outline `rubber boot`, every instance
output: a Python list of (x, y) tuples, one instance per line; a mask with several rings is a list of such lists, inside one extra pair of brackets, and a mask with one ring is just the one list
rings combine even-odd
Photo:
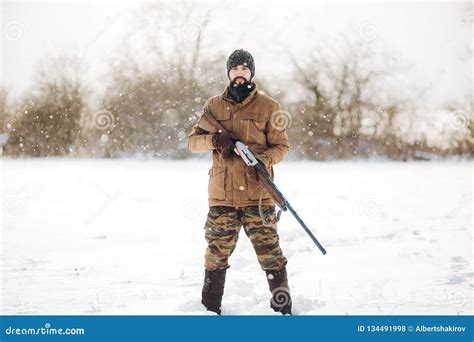
[(276, 312), (280, 312), (284, 315), (292, 315), (291, 310), (292, 302), (289, 289), (287, 276), (287, 272), (285, 266), (281, 270), (277, 271), (266, 271), (267, 281), (268, 279), (269, 288), (272, 294), (272, 298), (270, 303), (270, 307)]
[(204, 283), (202, 291), (202, 303), (208, 311), (216, 312), (219, 316), (221, 313), (221, 305), (225, 282), (226, 269), (218, 270), (207, 270), (206, 268)]

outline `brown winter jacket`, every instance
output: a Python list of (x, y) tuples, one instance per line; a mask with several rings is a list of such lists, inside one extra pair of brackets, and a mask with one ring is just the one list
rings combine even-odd
[[(289, 150), (289, 142), (285, 127), (280, 127), (274, 118), (283, 113), (280, 104), (270, 97), (259, 92), (256, 85), (253, 90), (242, 103), (236, 103), (229, 93), (227, 86), (222, 94), (208, 99), (204, 105), (203, 111), (207, 111), (214, 116), (225, 129), (237, 135), (240, 141), (244, 142), (259, 159), (264, 163), (273, 180), (274, 175), (272, 166), (285, 158)], [(212, 144), (212, 131), (207, 131), (202, 127), (208, 127), (199, 120), (188, 136), (188, 147), (192, 153), (201, 153), (212, 151), (213, 164), (209, 172), (209, 183), (208, 188), (209, 206), (228, 206), (239, 207), (257, 205), (263, 188), (257, 183), (247, 178), (246, 173), (246, 165), (240, 157), (234, 154), (230, 160), (224, 160)], [(266, 191), (262, 191), (262, 205), (276, 205)]]

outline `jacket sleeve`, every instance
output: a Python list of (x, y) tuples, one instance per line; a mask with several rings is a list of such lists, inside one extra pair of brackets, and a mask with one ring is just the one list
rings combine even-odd
[[(281, 120), (275, 120), (273, 117), (273, 120), (271, 116), (267, 123), (265, 131), (266, 131), (267, 141), (268, 146), (267, 150), (262, 153), (258, 156), (261, 161), (268, 167), (278, 163), (284, 159), (287, 155), (290, 147), (289, 142), (288, 136), (286, 130), (286, 126), (279, 126), (278, 123)], [(276, 103), (274, 107), (272, 112), (272, 116), (276, 115), (286, 115), (279, 103)], [(284, 117), (284, 121), (289, 118)]]
[[(193, 127), (191, 131), (188, 135), (188, 149), (193, 153), (204, 153), (215, 149), (212, 142), (212, 134), (211, 134), (198, 126), (199, 121), (202, 118), (199, 118), (198, 122)], [(209, 110), (209, 106), (210, 100), (207, 100), (203, 107), (203, 112)]]

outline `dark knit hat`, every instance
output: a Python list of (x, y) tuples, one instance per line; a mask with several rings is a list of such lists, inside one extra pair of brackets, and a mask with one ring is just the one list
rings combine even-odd
[(251, 78), (253, 78), (255, 74), (255, 63), (253, 58), (251, 54), (247, 51), (242, 49), (238, 49), (233, 52), (232, 53), (229, 57), (226, 64), (227, 66), (227, 73), (229, 77), (230, 70), (234, 67), (240, 65), (244, 65), (248, 67), (250, 69), (251, 73)]

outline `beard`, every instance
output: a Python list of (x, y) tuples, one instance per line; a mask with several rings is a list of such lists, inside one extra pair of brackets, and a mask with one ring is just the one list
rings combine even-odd
[[(229, 87), (229, 91), (233, 98), (239, 103), (245, 100), (248, 96), (255, 86), (253, 82), (249, 81), (242, 77), (237, 77), (233, 80), (231, 80)], [(240, 79), (245, 81), (242, 83), (238, 83), (236, 82)]]

